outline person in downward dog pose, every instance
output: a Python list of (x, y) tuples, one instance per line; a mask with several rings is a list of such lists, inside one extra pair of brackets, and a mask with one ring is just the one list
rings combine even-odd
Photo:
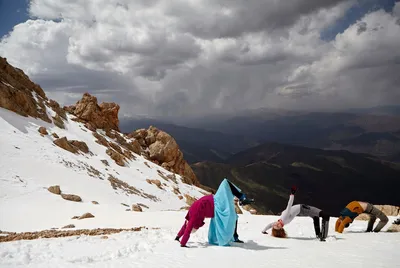
[(187, 247), (186, 245), (190, 237), (190, 234), (196, 231), (205, 224), (204, 221), (205, 218), (211, 218), (209, 233), (209, 243), (222, 246), (227, 245), (232, 241), (237, 221), (237, 215), (234, 206), (233, 199), (235, 195), (238, 198), (241, 205), (247, 205), (255, 201), (252, 199), (248, 199), (246, 195), (239, 190), (236, 186), (226, 179), (224, 179), (221, 183), (215, 195), (207, 195), (194, 202), (191, 206), (185, 218), (185, 222), (176, 236), (175, 240), (180, 241), (181, 247)]
[[(378, 232), (386, 225), (389, 220), (387, 216), (380, 210), (371, 204), (366, 202), (356, 201), (352, 201), (340, 212), (340, 216), (337, 220), (335, 226), (335, 231), (341, 233), (343, 232), (344, 228), (347, 228), (354, 220), (359, 214), (364, 213), (369, 214), (370, 216), (366, 232)], [(381, 220), (373, 230), (373, 225), (378, 217)]]
[[(308, 216), (313, 218), (315, 234), (321, 241), (325, 241), (328, 234), (330, 216), (320, 209), (315, 207), (303, 204), (293, 205), (294, 195), (297, 189), (294, 185), (291, 189), (291, 195), (290, 195), (287, 207), (282, 213), (279, 220), (271, 223), (266, 226), (262, 231), (263, 234), (268, 234), (267, 231), (272, 228), (272, 236), (282, 238), (286, 238), (287, 235), (285, 229), (284, 231), (284, 226), (288, 224), (297, 216)], [(319, 224), (319, 220), (320, 216), (322, 219), (322, 232)]]

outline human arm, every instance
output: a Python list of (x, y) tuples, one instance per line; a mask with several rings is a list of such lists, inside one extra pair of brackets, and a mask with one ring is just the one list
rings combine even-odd
[(273, 222), (269, 224), (262, 230), (262, 233), (266, 233), (267, 231), (267, 230), (271, 229), (274, 224), (274, 222)]
[(351, 223), (352, 221), (350, 217), (345, 217), (343, 220), (339, 221), (339, 224), (338, 221), (336, 222), (335, 231), (340, 232), (338, 233), (342, 233), (346, 225)]
[(190, 220), (187, 224), (185, 230), (185, 231), (180, 243), (181, 243), (181, 246), (186, 246), (186, 244), (190, 237), (191, 231), (192, 233), (193, 225), (194, 221), (192, 220)]

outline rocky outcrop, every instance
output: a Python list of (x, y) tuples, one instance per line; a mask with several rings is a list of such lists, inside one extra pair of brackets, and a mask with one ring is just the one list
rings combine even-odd
[(148, 228), (142, 227), (134, 227), (136, 228), (122, 229), (117, 229), (107, 228), (99, 229), (101, 228), (95, 229), (90, 229), (70, 230), (66, 231), (56, 230), (48, 230), (36, 232), (15, 233), (11, 233), (5, 236), (0, 236), (0, 242), (5, 242), (21, 240), (30, 240), (42, 238), (54, 238), (85, 235), (91, 236), (106, 235), (112, 234), (119, 233), (123, 231), (134, 232), (140, 231)]
[(86, 213), (84, 214), (78, 218), (79, 220), (88, 218), (92, 218), (96, 217), (92, 214), (90, 213)]
[(114, 160), (116, 164), (118, 164), (120, 166), (125, 166), (125, 156), (112, 149), (107, 149), (106, 152), (110, 157), (110, 158)]
[(48, 133), (45, 127), (40, 127), (38, 130), (39, 133), (43, 135), (48, 135)]
[(138, 212), (142, 212), (143, 211), (141, 207), (142, 206), (136, 205), (138, 204), (133, 204), (132, 207), (132, 211)]
[(77, 202), (81, 202), (82, 200), (80, 196), (71, 194), (61, 194), (61, 197), (66, 200), (71, 201)]
[(5, 58), (0, 57), (0, 107), (10, 110), (26, 117), (30, 116), (35, 118), (39, 118), (47, 122), (51, 123), (51, 119), (47, 116), (45, 104), (48, 101), (42, 88), (38, 85), (32, 82), (26, 74), (21, 70), (10, 65)]
[(162, 185), (160, 180), (156, 179), (146, 179), (146, 180), (149, 184), (153, 184), (160, 188), (162, 188)]
[(53, 141), (53, 143), (63, 149), (75, 154), (79, 152), (77, 151), (81, 151), (84, 153), (89, 153), (89, 149), (85, 142), (74, 140), (69, 141), (66, 137), (61, 137), (63, 138), (59, 138)]
[(178, 174), (182, 176), (183, 182), (192, 185), (200, 186), (200, 184), (188, 163), (184, 160), (183, 155), (178, 145), (173, 137), (163, 131), (161, 131), (152, 126), (148, 129), (140, 129), (133, 132), (128, 135), (129, 138), (134, 138), (141, 147), (142, 149), (142, 155), (144, 155), (144, 151), (148, 150), (149, 153), (148, 158), (157, 164), (170, 171)]
[(67, 225), (61, 228), (64, 229), (75, 228), (75, 225), (71, 224)]
[(80, 100), (74, 105), (63, 107), (66, 111), (76, 116), (79, 121), (86, 123), (90, 123), (90, 128), (95, 128), (107, 130), (111, 129), (119, 131), (119, 123), (118, 114), (120, 107), (118, 104), (112, 103), (102, 103), (99, 105), (96, 97), (93, 96), (86, 92), (81, 100)]
[(54, 185), (56, 186), (50, 186), (48, 189), (48, 191), (52, 193), (57, 195), (61, 195), (61, 190), (59, 185)]

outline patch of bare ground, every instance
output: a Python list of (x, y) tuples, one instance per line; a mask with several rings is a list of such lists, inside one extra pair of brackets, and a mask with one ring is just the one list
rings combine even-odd
[(6, 236), (0, 236), (0, 242), (6, 242), (22, 240), (31, 240), (43, 238), (59, 238), (64, 237), (85, 235), (90, 236), (101, 236), (119, 233), (124, 231), (131, 232), (137, 232), (143, 229), (149, 229), (145, 227), (136, 227), (134, 228), (121, 229), (107, 228), (88, 229), (74, 230), (47, 230), (35, 232), (12, 233), (8, 232), (0, 232), (2, 234), (6, 234)]

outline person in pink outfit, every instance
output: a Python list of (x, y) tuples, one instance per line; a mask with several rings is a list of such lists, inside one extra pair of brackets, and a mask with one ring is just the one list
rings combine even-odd
[(182, 240), (180, 241), (181, 247), (186, 247), (186, 244), (189, 239), (191, 232), (195, 229), (197, 230), (205, 224), (204, 219), (207, 218), (214, 218), (214, 200), (213, 195), (207, 195), (194, 202), (190, 208), (185, 218), (186, 220), (175, 239), (175, 240), (179, 241), (182, 236)]

